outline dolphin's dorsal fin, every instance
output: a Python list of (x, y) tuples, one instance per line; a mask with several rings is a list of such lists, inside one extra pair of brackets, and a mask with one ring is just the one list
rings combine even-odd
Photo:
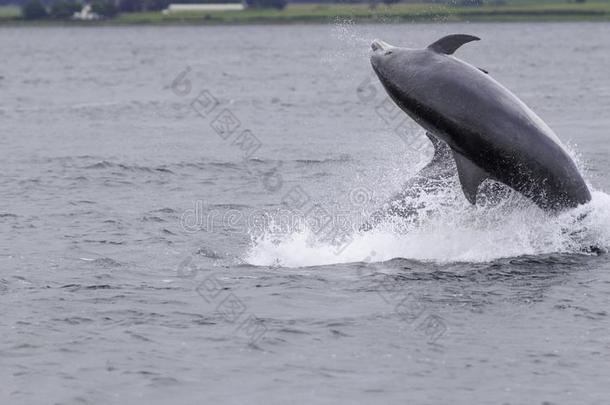
[(460, 154), (454, 151), (453, 154), (457, 169), (459, 178), (465, 197), (471, 204), (475, 204), (478, 187), (483, 181), (490, 176), (484, 171)]
[(479, 38), (474, 36), (463, 34), (453, 34), (442, 38), (427, 47), (427, 48), (436, 52), (445, 54), (450, 55), (454, 53), (457, 49), (466, 43), (473, 41), (481, 40)]

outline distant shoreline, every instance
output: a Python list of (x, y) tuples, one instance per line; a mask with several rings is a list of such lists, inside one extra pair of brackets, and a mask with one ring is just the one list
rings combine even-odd
[(19, 18), (18, 10), (12, 10), (13, 14), (0, 11), (0, 26), (106, 26), (161, 25), (175, 26), (184, 25), (237, 25), (330, 23), (338, 21), (351, 21), (361, 23), (432, 23), (455, 22), (575, 22), (590, 21), (605, 22), (610, 21), (610, 1), (581, 3), (545, 3), (539, 2), (526, 4), (490, 5), (475, 7), (452, 7), (428, 4), (396, 4), (389, 6), (381, 4), (374, 9), (370, 9), (367, 4), (291, 4), (282, 11), (270, 9), (237, 11), (199, 12), (186, 12), (164, 15), (158, 12), (125, 13), (110, 19), (95, 21), (58, 20), (49, 19), (39, 20), (26, 20)]

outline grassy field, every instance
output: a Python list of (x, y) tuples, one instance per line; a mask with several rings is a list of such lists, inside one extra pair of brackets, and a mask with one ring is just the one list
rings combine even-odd
[(92, 25), (106, 24), (121, 25), (154, 24), (224, 24), (257, 23), (285, 23), (330, 22), (338, 20), (351, 20), (361, 22), (435, 22), (462, 21), (610, 21), (610, 0), (589, 1), (585, 3), (569, 3), (565, 1), (541, 0), (535, 1), (513, 0), (504, 5), (488, 5), (477, 7), (461, 7), (430, 4), (397, 4), (390, 6), (380, 5), (373, 10), (366, 4), (291, 4), (282, 11), (268, 9), (262, 10), (228, 11), (198, 13), (193, 12), (164, 15), (159, 12), (125, 13), (111, 19), (95, 22), (55, 21), (51, 20), (28, 22), (22, 20), (18, 9), (14, 7), (0, 7), (0, 23), (27, 24), (69, 24)]
[(0, 20), (1, 20), (20, 18), (21, 14), (20, 8), (16, 6), (1, 6), (0, 9)]

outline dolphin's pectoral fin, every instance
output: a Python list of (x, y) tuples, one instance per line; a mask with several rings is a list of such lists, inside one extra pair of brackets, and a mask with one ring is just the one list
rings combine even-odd
[(457, 152), (453, 153), (455, 160), (459, 178), (465, 197), (471, 204), (475, 204), (478, 187), (483, 181), (489, 177), (487, 173)]
[(453, 35), (445, 36), (427, 47), (429, 49), (439, 53), (443, 53), (449, 55), (453, 54), (457, 49), (466, 43), (473, 41), (481, 40), (479, 38), (474, 36), (463, 34), (455, 34)]

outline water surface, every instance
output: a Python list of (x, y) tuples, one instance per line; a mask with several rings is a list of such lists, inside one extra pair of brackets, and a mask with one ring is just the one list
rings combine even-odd
[[(0, 28), (0, 110), (0, 229), (0, 298), (5, 312), (0, 322), (0, 393), (3, 403), (347, 403), (404, 402), (415, 403), (604, 404), (610, 397), (609, 256), (581, 254), (588, 246), (610, 247), (609, 149), (607, 112), (610, 101), (608, 24), (519, 24), (318, 25), (261, 27)], [(296, 188), (307, 196), (305, 207), (347, 213), (348, 218), (382, 203), (425, 161), (429, 148), (416, 151), (397, 136), (380, 88), (370, 88), (369, 44), (374, 37), (403, 46), (423, 47), (448, 33), (471, 33), (484, 39), (459, 49), (458, 56), (486, 70), (530, 105), (573, 151), (594, 192), (590, 205), (554, 218), (518, 201), (497, 207), (469, 207), (456, 190), (448, 190), (447, 199), (425, 201), (439, 215), (406, 235), (387, 232), (355, 234), (342, 250), (315, 233), (315, 228), (258, 231), (257, 214), (283, 208)], [(243, 130), (260, 141), (260, 148), (243, 148)], [(220, 113), (230, 121), (215, 121)]]

